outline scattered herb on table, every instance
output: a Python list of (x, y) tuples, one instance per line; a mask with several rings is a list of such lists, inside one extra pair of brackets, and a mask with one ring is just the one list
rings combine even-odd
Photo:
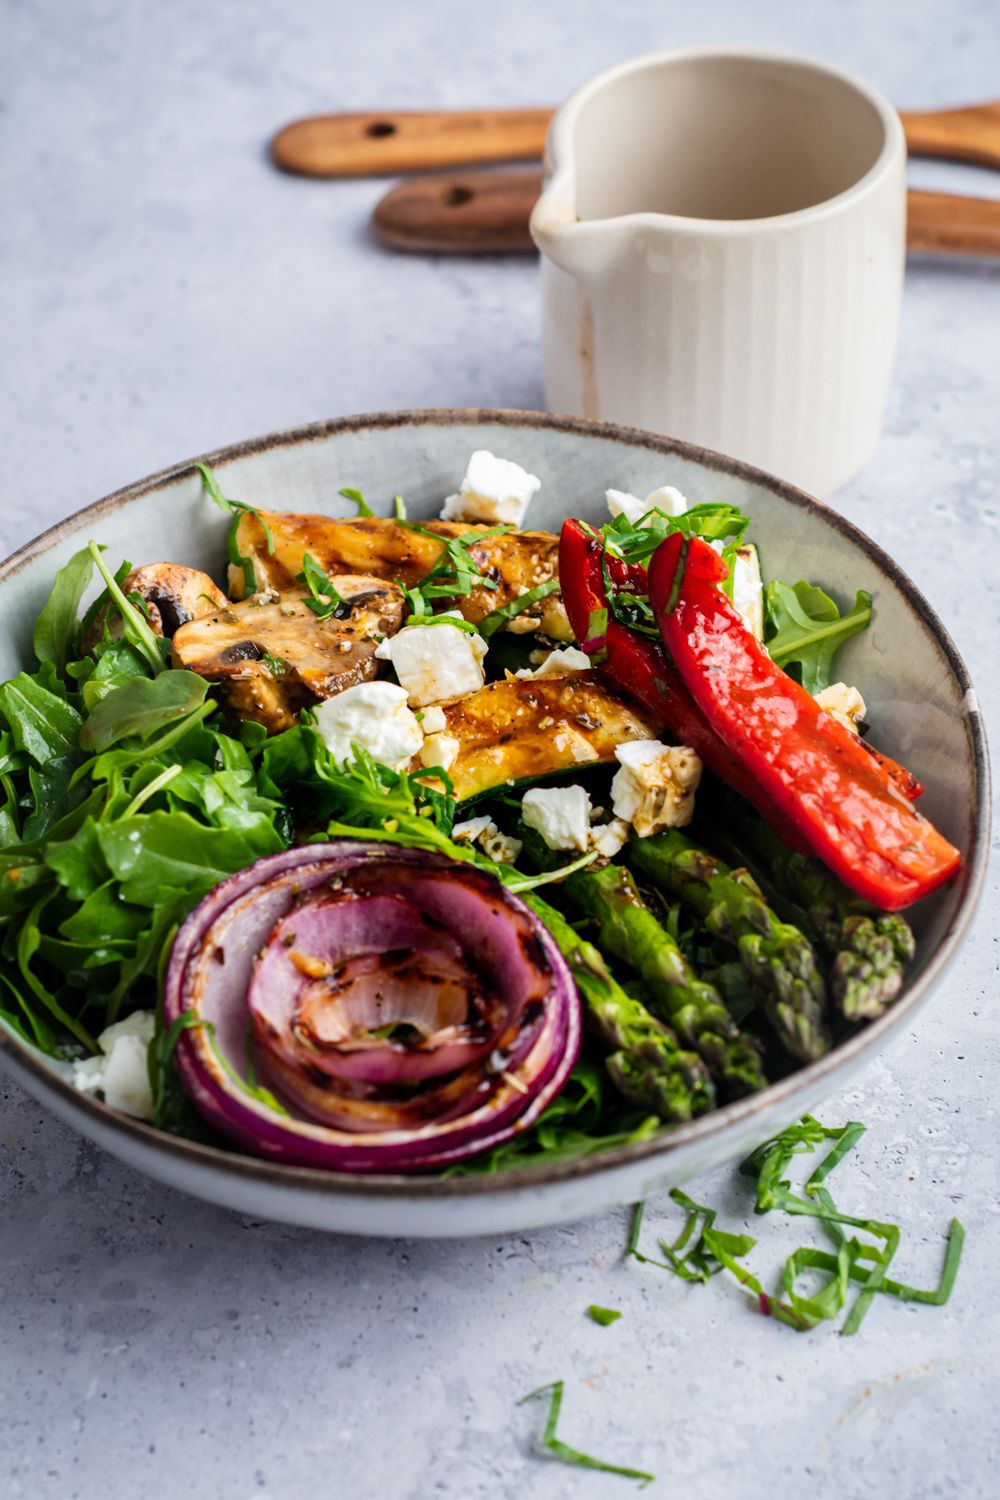
[(612, 1309), (596, 1304), (592, 1304), (587, 1307), (586, 1311), (591, 1320), (601, 1326), (609, 1326), (621, 1318), (622, 1314), (620, 1310)]
[[(716, 1227), (716, 1212), (675, 1188), (669, 1195), (688, 1215), (682, 1231), (673, 1244), (661, 1239), (662, 1262), (638, 1250), (644, 1204), (635, 1206), (625, 1255), (669, 1271), (689, 1282), (705, 1282), (725, 1270), (753, 1295), (760, 1311), (802, 1332), (838, 1317), (848, 1303), (852, 1282), (861, 1288), (839, 1331), (846, 1336), (856, 1333), (877, 1294), (933, 1305), (946, 1304), (954, 1286), (964, 1242), (964, 1228), (957, 1219), (951, 1219), (943, 1268), (938, 1286), (926, 1291), (889, 1278), (888, 1271), (902, 1240), (899, 1225), (843, 1213), (824, 1184), (832, 1171), (861, 1138), (866, 1128), (857, 1122), (830, 1128), (808, 1115), (756, 1150), (740, 1169), (755, 1181), (755, 1210), (759, 1215), (778, 1209), (790, 1215), (816, 1218), (832, 1243), (833, 1251), (801, 1246), (787, 1258), (782, 1279), (783, 1298), (769, 1294), (744, 1262), (758, 1241), (749, 1235), (728, 1233)], [(786, 1174), (794, 1157), (813, 1153), (827, 1142), (834, 1143), (805, 1182), (802, 1193), (794, 1192)], [(822, 1272), (828, 1279), (809, 1297), (796, 1290), (804, 1272)], [(845, 1233), (845, 1228), (857, 1231), (871, 1239)]]
[(564, 1381), (558, 1380), (529, 1393), (517, 1404), (521, 1405), (535, 1397), (550, 1394), (550, 1402), (544, 1429), (538, 1441), (539, 1448), (557, 1460), (566, 1464), (621, 1476), (639, 1481), (644, 1486), (653, 1481), (656, 1476), (649, 1472), (605, 1462), (570, 1446), (557, 1437), (557, 1429), (563, 1401)]

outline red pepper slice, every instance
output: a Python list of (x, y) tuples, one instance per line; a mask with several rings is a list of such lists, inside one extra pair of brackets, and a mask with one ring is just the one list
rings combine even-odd
[(759, 786), (710, 725), (658, 641), (637, 634), (609, 616), (602, 567), (603, 541), (573, 518), (564, 523), (560, 537), (559, 572), (562, 594), (570, 624), (582, 649), (590, 654), (605, 652), (601, 667), (608, 677), (644, 707), (659, 727), (671, 734), (676, 741), (694, 748), (707, 768), (757, 808), (786, 843), (800, 853), (806, 849), (795, 824), (775, 810)]
[(718, 585), (726, 578), (725, 564), (704, 540), (667, 537), (653, 556), (649, 570), (650, 600), (666, 647), (680, 675), (707, 720), (777, 810), (797, 827), (803, 840), (854, 892), (880, 909), (897, 910), (928, 894), (955, 875), (961, 855), (907, 800), (888, 771), (854, 735), (821, 709), (811, 695), (771, 660)]

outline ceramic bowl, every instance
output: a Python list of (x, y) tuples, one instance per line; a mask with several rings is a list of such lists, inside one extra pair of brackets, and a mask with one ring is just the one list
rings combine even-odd
[[(508, 1232), (579, 1218), (645, 1197), (744, 1153), (843, 1085), (912, 1023), (953, 957), (972, 913), (983, 879), (989, 831), (988, 771), (983, 726), (968, 674), (944, 628), (922, 596), (883, 552), (841, 516), (760, 471), (707, 451), (637, 431), (540, 414), (486, 411), (388, 413), (329, 422), (246, 442), (207, 456), (228, 493), (263, 507), (344, 514), (339, 487), (357, 485), (378, 509), (403, 492), (414, 516), (433, 516), (461, 477), (471, 451), (483, 447), (523, 464), (543, 480), (530, 517), (532, 525), (556, 529), (568, 512), (601, 523), (608, 486), (644, 495), (660, 484), (674, 484), (693, 500), (730, 500), (750, 513), (767, 574), (812, 579), (846, 600), (861, 586), (875, 596), (871, 628), (844, 648), (837, 671), (861, 688), (870, 709), (878, 744), (915, 771), (928, 788), (922, 806), (965, 856), (960, 878), (915, 913), (919, 947), (906, 992), (889, 1012), (822, 1058), (753, 1097), (729, 1105), (665, 1136), (570, 1163), (479, 1178), (441, 1180), (337, 1174), (277, 1165), (168, 1136), (76, 1092), (49, 1061), (0, 1027), (0, 1058), (16, 1080), (67, 1123), (134, 1167), (176, 1188), (248, 1214), (334, 1231), (391, 1236), (445, 1237)], [(104, 543), (112, 560), (178, 560), (221, 574), (226, 519), (205, 501), (191, 461), (112, 494), (65, 520), (0, 565), (0, 680), (30, 661), (32, 626), (58, 566), (90, 537)]]

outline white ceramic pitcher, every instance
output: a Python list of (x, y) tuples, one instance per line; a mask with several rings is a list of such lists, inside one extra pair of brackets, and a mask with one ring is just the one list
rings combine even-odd
[(822, 497), (852, 477), (868, 458), (879, 433), (896, 338), (905, 254), (905, 141), (897, 113), (878, 93), (834, 68), (765, 52), (697, 48), (643, 56), (601, 74), (580, 88), (556, 114), (548, 136), (545, 188), (532, 216), (531, 231), (543, 258), (543, 340), (546, 398), (549, 409), (648, 428), (748, 460)]

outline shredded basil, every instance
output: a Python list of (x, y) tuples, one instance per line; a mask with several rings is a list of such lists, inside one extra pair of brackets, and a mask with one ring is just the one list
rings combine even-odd
[(351, 613), (351, 606), (339, 592), (331, 579), (318, 565), (309, 553), (305, 553), (303, 559), (303, 570), (295, 579), (309, 592), (304, 604), (322, 621), (334, 617), (342, 619)]
[(528, 591), (493, 611), (482, 619), (479, 624), (479, 632), (487, 640), (508, 621), (516, 617), (559, 589), (558, 579), (551, 579)]
[(343, 497), (355, 503), (357, 517), (374, 517), (375, 513), (366, 501), (361, 491), (353, 487), (345, 487), (340, 489), (338, 493)]
[(568, 1445), (558, 1438), (557, 1431), (564, 1393), (564, 1381), (556, 1380), (529, 1393), (519, 1401), (519, 1405), (543, 1395), (550, 1395), (549, 1407), (544, 1428), (538, 1441), (540, 1449), (559, 1461), (569, 1465), (621, 1476), (639, 1481), (644, 1487), (656, 1477), (651, 1473), (633, 1468), (609, 1463), (586, 1454)]
[[(755, 1181), (755, 1210), (761, 1215), (778, 1208), (786, 1214), (816, 1219), (833, 1244), (832, 1252), (809, 1246), (799, 1247), (787, 1258), (782, 1277), (783, 1298), (767, 1292), (744, 1261), (758, 1242), (751, 1236), (726, 1232), (716, 1226), (716, 1212), (675, 1188), (669, 1195), (686, 1213), (685, 1224), (673, 1244), (661, 1239), (662, 1262), (638, 1250), (644, 1207), (641, 1203), (634, 1210), (625, 1254), (639, 1262), (670, 1271), (687, 1282), (703, 1282), (725, 1270), (754, 1297), (758, 1310), (799, 1331), (808, 1331), (822, 1322), (835, 1320), (848, 1304), (852, 1282), (861, 1288), (839, 1331), (846, 1337), (856, 1333), (877, 1294), (934, 1305), (944, 1305), (953, 1290), (964, 1242), (964, 1228), (956, 1218), (950, 1221), (945, 1259), (938, 1286), (925, 1291), (891, 1279), (887, 1273), (902, 1240), (898, 1225), (841, 1212), (823, 1183), (864, 1134), (865, 1126), (853, 1121), (842, 1127), (827, 1127), (808, 1115), (756, 1150), (740, 1169)], [(810, 1154), (827, 1142), (834, 1143), (806, 1181), (802, 1194), (795, 1193), (785, 1175), (795, 1155)], [(828, 1279), (809, 1296), (797, 1290), (803, 1272), (823, 1272)], [(845, 1234), (845, 1228), (859, 1231), (871, 1239)]]
[(200, 463), (195, 466), (202, 477), (203, 490), (220, 509), (231, 517), (231, 521), (227, 539), (227, 554), (229, 563), (243, 573), (245, 594), (252, 595), (258, 591), (258, 582), (252, 558), (239, 553), (238, 526), (242, 514), (249, 514), (255, 518), (262, 529), (268, 554), (273, 556), (275, 550), (272, 534), (260, 511), (252, 505), (225, 497), (215, 475), (207, 465)]

